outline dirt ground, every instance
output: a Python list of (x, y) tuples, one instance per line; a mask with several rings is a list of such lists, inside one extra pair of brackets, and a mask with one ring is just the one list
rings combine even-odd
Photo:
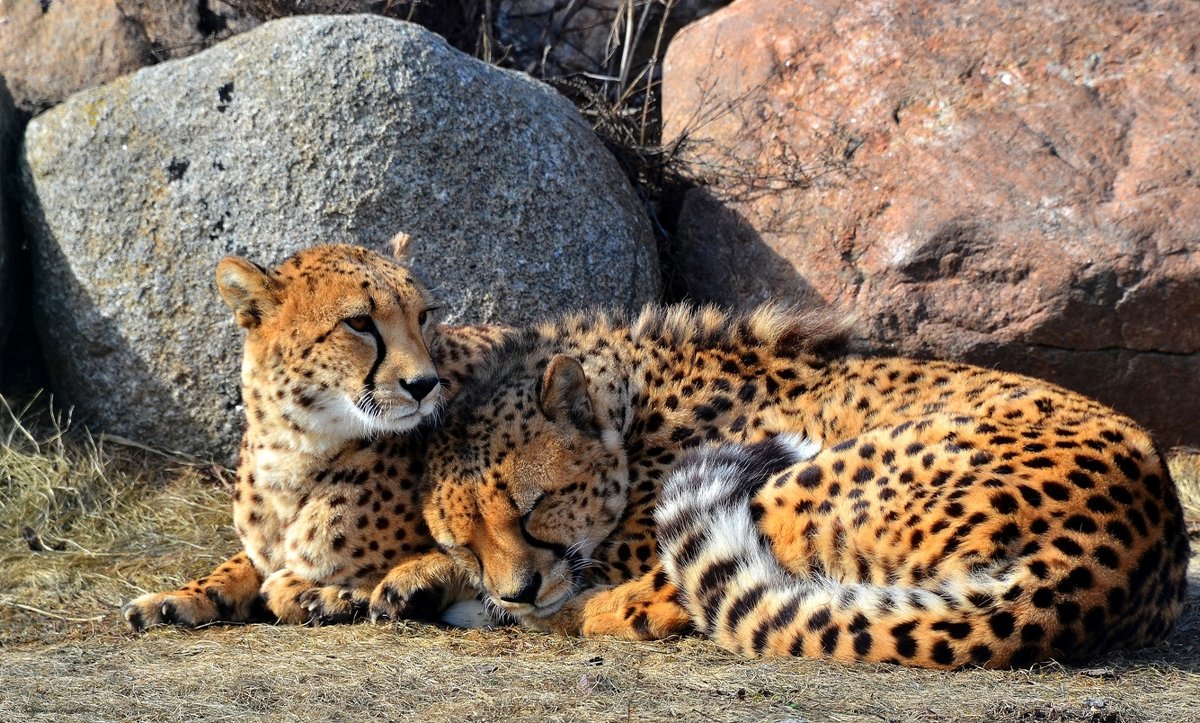
[[(743, 660), (698, 637), (649, 643), (572, 639), (517, 630), (455, 631), (414, 624), (360, 625), (314, 629), (265, 625), (215, 626), (199, 630), (157, 629), (140, 636), (127, 631), (117, 608), (143, 590), (165, 589), (205, 572), (238, 547), (228, 526), (228, 471), (134, 447), (122, 441), (35, 434), (11, 421), (0, 431), (0, 721), (426, 720), (430, 721), (567, 720), (979, 721), (1200, 722), (1200, 560), (1193, 562), (1191, 597), (1183, 619), (1170, 639), (1155, 649), (1111, 655), (1077, 668), (1048, 663), (1031, 670), (940, 673), (885, 666), (847, 666), (803, 659)], [(1200, 459), (1181, 457), (1176, 473), (1191, 474), (1190, 495), (1200, 489)]]

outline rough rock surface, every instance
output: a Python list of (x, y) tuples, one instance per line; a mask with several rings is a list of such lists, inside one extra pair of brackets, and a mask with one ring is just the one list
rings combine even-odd
[(445, 301), (445, 320), (517, 322), (584, 304), (636, 307), (658, 295), (657, 255), (648, 222), (620, 169), (568, 101), (535, 80), (470, 59), (418, 26), (372, 16), (305, 17), (272, 22), (190, 58), (147, 68), (106, 86), (84, 92), (29, 123), (22, 173), (36, 269), (35, 309), (56, 388), (93, 427), (168, 447), (223, 456), (233, 449), (240, 426), (237, 405), (240, 336), (212, 284), (216, 260), (230, 252), (273, 264), (301, 247), (321, 242), (356, 242), (384, 251), (396, 231), (412, 234), (413, 265)]
[(0, 0), (0, 75), (5, 75), (18, 107), (33, 113), (54, 105), (80, 89), (105, 82), (149, 64), (191, 54), (224, 37), (251, 28), (258, 22), (242, 16), (218, 0)]
[(667, 53), (664, 82), (665, 138), (684, 137), (683, 157), (708, 187), (688, 192), (675, 256), (685, 288), (698, 298), (745, 306), (765, 299), (830, 302), (857, 312), (865, 346), (881, 351), (952, 357), (1046, 377), (1098, 397), (1152, 427), (1166, 443), (1200, 439), (1200, 128), (1200, 52), (1196, 43), (1200, 6), (1190, 3), (1115, 4), (1092, 0), (1040, 3), (836, 2), (832, 0), (743, 0), (683, 30)]
[[(497, 6), (494, 21), (497, 40), (511, 50), (520, 67), (538, 76), (554, 76), (575, 73), (597, 73), (618, 77), (624, 65), (627, 74), (639, 72), (654, 54), (666, 3), (622, 0), (582, 0), (566, 3), (556, 0), (505, 0)], [(731, 0), (676, 0), (670, 3), (662, 38), (662, 48), (679, 29), (727, 4)], [(623, 62), (626, 44), (631, 42), (632, 62)], [(625, 82), (635, 82), (635, 77), (624, 77)]]

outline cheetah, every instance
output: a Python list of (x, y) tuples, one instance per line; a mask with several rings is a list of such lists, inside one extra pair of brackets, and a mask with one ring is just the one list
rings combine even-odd
[[(1150, 436), (1129, 419), (1081, 395), (1036, 379), (957, 363), (853, 356), (844, 352), (845, 325), (825, 314), (764, 307), (743, 315), (681, 307), (648, 309), (632, 319), (616, 314), (577, 314), (516, 333), (493, 349), (447, 409), (447, 424), (435, 433), (428, 451), (424, 516), (434, 538), (495, 609), (534, 629), (648, 640), (698, 630), (738, 653), (820, 656), (843, 661), (881, 661), (933, 668), (1026, 666), (1047, 658), (1082, 659), (1113, 648), (1149, 645), (1163, 639), (1181, 613), (1189, 548), (1175, 487)], [(398, 594), (411, 595), (420, 585), (391, 579)]]
[[(135, 632), (160, 624), (196, 626), (212, 622), (273, 618), (281, 622), (318, 624), (350, 621), (367, 614), (374, 589), (393, 567), (422, 579), (427, 590), (447, 579), (435, 597), (404, 601), (407, 609), (379, 601), (381, 612), (430, 617), (452, 601), (474, 598), (443, 573), (450, 566), (437, 551), (421, 516), (417, 485), (422, 476), (426, 428), (485, 351), (506, 333), (499, 327), (439, 327), (430, 320), (435, 303), (426, 288), (400, 264), (356, 245), (324, 245), (299, 252), (271, 270), (237, 257), (225, 257), (216, 268), (217, 287), (245, 333), (241, 388), (246, 417), (233, 496), (233, 520), (244, 549), (207, 575), (172, 592), (144, 594), (123, 606), (122, 613)], [(399, 235), (393, 245), (396, 256), (403, 259), (408, 237)], [(468, 609), (460, 612), (461, 622), (473, 619)]]

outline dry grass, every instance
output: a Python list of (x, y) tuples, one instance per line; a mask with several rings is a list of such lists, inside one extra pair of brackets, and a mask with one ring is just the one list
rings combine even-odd
[[(1049, 664), (1032, 671), (935, 673), (884, 666), (844, 666), (809, 660), (741, 660), (698, 638), (642, 644), (564, 638), (518, 631), (449, 631), (418, 625), (329, 627), (217, 626), (195, 631), (162, 628), (140, 637), (126, 631), (116, 608), (142, 589), (162, 589), (206, 570), (237, 546), (229, 530), (224, 473), (107, 441), (29, 431), (11, 419), (0, 421), (0, 531), (0, 720), (361, 720), (657, 720), (661, 719), (859, 721), (1058, 721), (1100, 723), (1200, 721), (1200, 608), (1195, 593), (1179, 629), (1166, 644), (1146, 652), (1112, 655), (1082, 669)], [(1189, 474), (1189, 500), (1200, 501), (1200, 455), (1176, 458), (1176, 475)]]

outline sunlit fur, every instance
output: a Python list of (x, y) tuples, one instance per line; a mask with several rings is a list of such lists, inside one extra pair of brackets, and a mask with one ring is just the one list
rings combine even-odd
[[(305, 249), (271, 270), (232, 256), (217, 266), (217, 284), (246, 335), (242, 379), (246, 421), (233, 497), (233, 522), (245, 549), (207, 575), (173, 592), (144, 594), (123, 608), (130, 626), (138, 630), (158, 624), (199, 625), (219, 620), (244, 621), (263, 613), (285, 623), (333, 623), (370, 617), (434, 616), (447, 602), (474, 597), (430, 538), (420, 513), (417, 486), (424, 470), (425, 434), (415, 425), (433, 423), (441, 400), (452, 396), (484, 351), (506, 333), (497, 327), (437, 327), (431, 317), (431, 296), (403, 265), (357, 246), (330, 245)], [(383, 583), (396, 567), (427, 573), (418, 578), (427, 593), (418, 599)], [(480, 621), (479, 605), (454, 610), (459, 622)]]
[[(573, 315), (526, 331), (498, 348), (448, 411), (448, 424), (430, 447), (431, 492), (424, 511), (433, 535), (499, 606), (531, 627), (568, 633), (652, 639), (697, 629), (742, 655), (802, 655), (937, 668), (1026, 666), (1051, 657), (1080, 661), (1113, 649), (1148, 645), (1163, 639), (1179, 616), (1185, 595), (1188, 546), (1178, 496), (1150, 434), (1131, 420), (1082, 395), (1030, 377), (950, 362), (858, 357), (833, 349), (839, 325), (828, 318), (765, 308), (740, 316), (704, 309), (651, 309), (631, 320), (608, 314)], [(821, 444), (810, 460), (781, 450), (775, 475), (763, 486), (762, 468), (725, 464), (738, 450), (790, 433)], [(666, 479), (689, 453), (713, 445), (733, 445), (685, 462), (687, 504), (665, 509), (677, 523), (654, 519)]]
[[(447, 414), (446, 426), (434, 437), (429, 457), (431, 486), (425, 513), (433, 536), (472, 574), (493, 605), (518, 618), (539, 619), (555, 614), (574, 594), (608, 575), (622, 575), (610, 562), (593, 559), (598, 544), (609, 545), (608, 556), (616, 555), (620, 540), (612, 539), (632, 493), (625, 446), (642, 413), (628, 408), (635, 397), (658, 394), (643, 376), (655, 376), (672, 362), (658, 355), (661, 350), (692, 350), (701, 356), (727, 353), (730, 345), (751, 343), (792, 352), (830, 342), (844, 329), (841, 322), (822, 315), (795, 315), (769, 306), (737, 319), (709, 307), (649, 307), (630, 320), (618, 314), (580, 313), (530, 329), (495, 351)], [(569, 365), (557, 369), (555, 358), (579, 359), (582, 373), (577, 379)], [(535, 598), (521, 601), (519, 593), (534, 581), (540, 581)]]

